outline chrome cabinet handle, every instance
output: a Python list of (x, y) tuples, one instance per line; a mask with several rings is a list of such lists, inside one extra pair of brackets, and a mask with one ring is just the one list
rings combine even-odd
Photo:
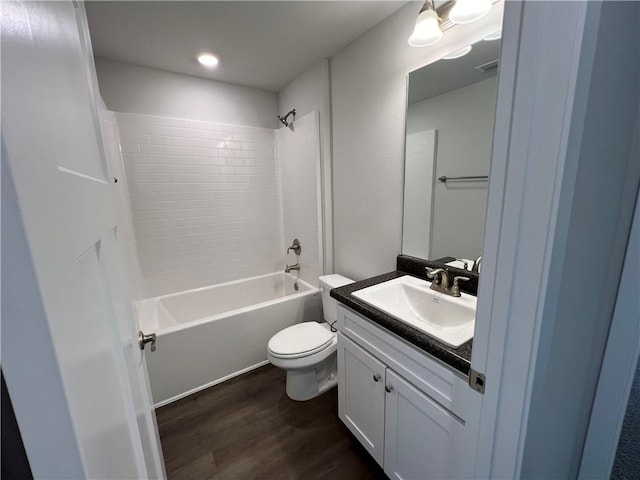
[(391, 385), (387, 385), (385, 386), (385, 390), (388, 394), (389, 393), (393, 390), (393, 386)]
[(376, 382), (377, 382), (380, 380), (381, 376), (378, 374), (374, 374), (373, 376), (373, 380)]
[(151, 350), (152, 352), (156, 351), (156, 334), (154, 333), (147, 335), (145, 335), (141, 329), (138, 333), (138, 342), (141, 350), (144, 350), (147, 343), (151, 343)]

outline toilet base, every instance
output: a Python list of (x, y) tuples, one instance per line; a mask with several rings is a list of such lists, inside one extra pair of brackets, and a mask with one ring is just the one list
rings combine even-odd
[(286, 385), (286, 392), (288, 397), (296, 401), (305, 401), (316, 397), (336, 386), (338, 381), (337, 376), (337, 355), (334, 353), (313, 368), (305, 369), (287, 370)]

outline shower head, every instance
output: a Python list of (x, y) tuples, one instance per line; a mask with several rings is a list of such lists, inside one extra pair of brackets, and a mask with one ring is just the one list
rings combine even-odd
[(286, 119), (291, 115), (293, 115), (293, 119), (292, 122), (295, 121), (296, 110), (294, 109), (293, 109), (284, 116), (284, 117), (280, 115), (277, 115), (277, 117), (282, 124), (286, 127), (289, 127), (290, 123)]

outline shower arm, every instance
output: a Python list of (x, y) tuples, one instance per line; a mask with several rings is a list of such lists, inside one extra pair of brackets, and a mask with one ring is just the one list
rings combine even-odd
[(293, 121), (295, 121), (296, 110), (295, 108), (289, 112), (283, 117), (279, 115), (276, 116), (285, 127), (289, 126), (289, 122), (287, 120), (289, 116), (293, 115)]

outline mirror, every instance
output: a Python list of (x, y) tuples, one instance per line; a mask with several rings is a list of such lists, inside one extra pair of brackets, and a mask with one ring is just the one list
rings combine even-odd
[(482, 252), (493, 132), (497, 87), (497, 65), (499, 56), (500, 40), (481, 40), (473, 45), (471, 51), (465, 55), (454, 59), (444, 58), (410, 73), (408, 81), (408, 100), (406, 128), (404, 200), (402, 254), (431, 260), (447, 257), (475, 260)]

